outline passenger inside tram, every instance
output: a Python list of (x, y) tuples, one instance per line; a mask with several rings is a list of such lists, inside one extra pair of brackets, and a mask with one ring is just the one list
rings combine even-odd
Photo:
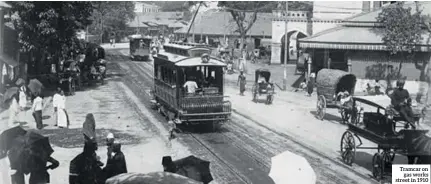
[[(218, 93), (219, 91), (219, 87), (217, 83), (215, 72), (211, 67), (195, 67), (185, 71), (185, 77), (188, 81), (184, 84), (184, 88), (186, 88), (186, 84), (188, 85), (192, 85), (192, 82), (196, 83), (196, 88), (194, 92), (195, 93), (203, 92), (205, 94), (211, 94)], [(187, 89), (186, 92), (190, 93), (191, 91)]]

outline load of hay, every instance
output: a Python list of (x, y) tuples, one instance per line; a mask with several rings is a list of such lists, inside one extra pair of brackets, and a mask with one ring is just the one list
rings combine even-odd
[(327, 98), (331, 99), (337, 92), (346, 90), (353, 94), (354, 90), (354, 87), (356, 83), (356, 78), (354, 75), (347, 72), (341, 70), (331, 69), (321, 69), (317, 74), (316, 80), (316, 84), (317, 90), (318, 95), (323, 95)]

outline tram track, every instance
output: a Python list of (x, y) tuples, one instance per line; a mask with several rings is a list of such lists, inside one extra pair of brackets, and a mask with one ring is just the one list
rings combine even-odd
[[(336, 175), (337, 171), (330, 169), (332, 165), (348, 170), (364, 180), (373, 183), (369, 176), (356, 171), (337, 160), (329, 157), (322, 153), (296, 140), (290, 136), (273, 130), (250, 118), (237, 113), (233, 111), (233, 121), (236, 123), (225, 123), (224, 128), (229, 130), (214, 133), (200, 134), (187, 133), (181, 135), (181, 138), (186, 140), (190, 144), (196, 143), (205, 150), (203, 154), (212, 156), (211, 160), (216, 161), (214, 164), (216, 168), (228, 171), (214, 173), (230, 183), (257, 183), (251, 181), (244, 173), (244, 171), (240, 171), (231, 164), (226, 161), (215, 149), (217, 143), (211, 142), (213, 139), (228, 142), (228, 144), (238, 150), (252, 161), (254, 165), (262, 168), (260, 172), (264, 172), (268, 173), (271, 165), (271, 157), (286, 150), (290, 150), (295, 152), (299, 152), (307, 158), (312, 165), (319, 167), (318, 178), (324, 177), (323, 181), (317, 183), (358, 183), (353, 179), (349, 178), (347, 175), (341, 174)], [(121, 57), (116, 57), (115, 60), (120, 60), (127, 61), (128, 69), (127, 73), (121, 68), (120, 63), (116, 63), (120, 69), (125, 73), (136, 77), (132, 77), (125, 79), (125, 83), (129, 83), (128, 87), (136, 85), (139, 86), (138, 95), (140, 98), (152, 85), (152, 64), (144, 62), (140, 63), (128, 61)], [(244, 119), (252, 122), (262, 129), (268, 132), (264, 134), (255, 131), (250, 135), (250, 127), (242, 124), (240, 119)], [(330, 162), (324, 164), (319, 160), (322, 159)], [(288, 143), (292, 143), (296, 146), (289, 146)], [(270, 134), (274, 134), (271, 138), (267, 137)], [(163, 117), (159, 116), (160, 120)]]
[[(211, 162), (212, 167), (214, 167), (216, 172), (214, 173), (216, 178), (223, 178), (224, 181), (230, 181), (226, 183), (236, 183), (240, 184), (245, 183), (254, 183), (251, 181), (233, 166), (227, 162), (217, 154), (215, 152), (211, 147), (207, 146), (201, 139), (197, 137), (192, 134), (183, 134), (188, 136), (186, 137), (182, 136), (181, 138), (186, 138), (187, 143), (188, 142), (192, 144), (201, 145), (198, 147), (204, 148), (204, 150), (192, 150), (198, 153), (197, 155), (204, 155), (212, 157), (207, 159)], [(147, 89), (143, 87), (141, 81), (135, 80), (131, 77), (123, 81), (128, 86), (140, 86), (139, 88), (131, 89), (138, 93), (140, 98), (145, 94)], [(144, 74), (140, 73), (135, 67), (131, 67), (127, 69), (129, 69), (140, 77), (144, 77)], [(115, 69), (119, 70), (123, 70), (122, 74), (125, 73), (123, 69), (119, 65), (115, 64)], [(164, 121), (164, 117), (158, 116), (157, 119)], [(150, 107), (148, 103), (143, 103), (148, 107)], [(148, 102), (148, 98), (144, 101)], [(143, 116), (145, 115), (140, 115)]]

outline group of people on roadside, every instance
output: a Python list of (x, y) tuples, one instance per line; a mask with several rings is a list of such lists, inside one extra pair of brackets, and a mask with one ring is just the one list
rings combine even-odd
[(84, 144), (83, 152), (78, 155), (70, 162), (69, 175), (69, 184), (104, 184), (107, 179), (114, 176), (124, 173), (127, 173), (127, 166), (124, 154), (121, 150), (121, 144), (115, 141), (114, 134), (110, 133), (106, 136), (107, 156), (106, 167), (103, 167), (104, 164), (100, 161), (100, 157), (96, 153), (98, 146), (96, 138), (95, 129), (95, 120), (93, 114), (89, 113), (91, 114), (87, 114), (86, 119), (83, 126)]

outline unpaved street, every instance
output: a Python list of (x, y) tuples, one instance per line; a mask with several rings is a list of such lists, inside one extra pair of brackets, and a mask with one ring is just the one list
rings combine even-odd
[[(272, 183), (268, 175), (271, 164), (270, 158), (286, 150), (292, 151), (305, 157), (311, 163), (317, 174), (319, 183), (373, 183), (374, 181), (369, 177), (368, 173), (355, 171), (344, 165), (339, 161), (329, 158), (289, 137), (277, 133), (267, 128), (261, 126), (249, 119), (238, 114), (234, 113), (231, 122), (225, 124), (219, 132), (211, 133), (193, 132), (180, 134), (178, 138), (180, 142), (187, 146), (192, 153), (196, 155), (211, 161), (211, 165), (212, 173), (219, 183)], [(125, 85), (129, 87), (142, 103), (149, 106), (149, 91), (152, 86), (152, 64), (149, 62), (131, 62), (126, 55), (127, 51), (123, 50), (110, 50), (108, 53), (110, 62), (109, 69), (123, 81)], [(165, 120), (161, 116), (155, 115), (161, 121)], [(165, 122), (164, 126), (168, 126)]]

